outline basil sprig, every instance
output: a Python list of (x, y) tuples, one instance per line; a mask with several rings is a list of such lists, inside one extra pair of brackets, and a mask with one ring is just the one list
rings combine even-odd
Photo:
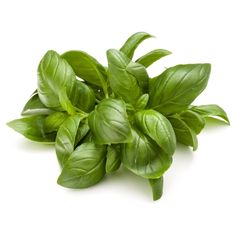
[(197, 136), (203, 129), (208, 118), (219, 119), (229, 125), (229, 120), (225, 111), (219, 106), (214, 104), (197, 106), (192, 104), (198, 95), (206, 88), (211, 70), (211, 65), (207, 63), (199, 64), (183, 64), (170, 67), (154, 78), (150, 78), (147, 71), (148, 67), (163, 57), (172, 53), (163, 49), (156, 49), (134, 60), (134, 53), (139, 44), (152, 36), (144, 32), (138, 32), (130, 37), (119, 50), (110, 48), (107, 52), (108, 67), (106, 67), (99, 63), (95, 58), (83, 51), (75, 50), (66, 52), (61, 55), (51, 50), (44, 55), (38, 66), (38, 84), (37, 88), (25, 105), (21, 114), (24, 117), (7, 123), (11, 128), (33, 141), (55, 144), (56, 154), (62, 170), (57, 182), (62, 186), (69, 188), (85, 188), (96, 184), (107, 174), (111, 174), (119, 169), (121, 165), (133, 173), (146, 179), (151, 187), (154, 200), (160, 199), (163, 192), (163, 176), (172, 163), (172, 158), (176, 148), (176, 141), (196, 150), (198, 145)]

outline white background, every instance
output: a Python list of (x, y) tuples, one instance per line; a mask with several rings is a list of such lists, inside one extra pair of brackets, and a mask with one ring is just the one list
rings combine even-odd
[[(236, 92), (235, 88), (236, 46), (235, 24), (236, 20), (234, 1), (225, 0), (171, 1), (146, 1), (109, 1), (69, 0), (63, 1), (1, 0), (0, 5), (0, 135), (1, 150), (0, 163), (0, 235), (5, 236), (22, 235), (26, 236), (59, 235), (173, 235), (177, 236), (222, 235), (236, 235), (236, 190), (235, 120), (236, 116), (235, 108)], [(164, 194), (161, 200), (153, 202), (151, 196), (151, 190), (145, 181), (123, 170), (107, 177), (99, 184), (88, 189), (75, 191), (64, 189), (55, 183), (60, 172), (54, 151), (52, 146), (45, 146), (28, 141), (4, 125), (7, 121), (18, 118), (24, 104), (36, 86), (38, 62), (47, 50), (52, 49), (62, 53), (67, 50), (74, 49), (86, 50), (104, 64), (106, 63), (105, 51), (109, 48), (119, 48), (129, 35), (138, 31), (147, 31), (157, 37), (146, 41), (137, 50), (136, 57), (151, 49), (164, 48), (172, 51), (173, 55), (167, 57), (149, 68), (150, 76), (156, 75), (166, 67), (181, 63), (211, 62), (212, 72), (208, 87), (194, 104), (204, 104), (215, 103), (221, 105), (227, 112), (231, 121), (231, 127), (220, 124), (215, 127), (209, 124), (199, 136), (199, 148), (196, 152), (181, 146), (176, 151), (173, 164), (165, 176)]]

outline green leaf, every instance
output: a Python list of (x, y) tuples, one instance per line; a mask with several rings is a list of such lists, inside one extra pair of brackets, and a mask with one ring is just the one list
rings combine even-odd
[(150, 80), (149, 93), (150, 96), (149, 99), (148, 107), (156, 110), (163, 114), (167, 115), (179, 112), (187, 108), (195, 99), (205, 88), (207, 84), (210, 73), (211, 64), (188, 64), (184, 65), (178, 65), (170, 68), (165, 71), (160, 75)]
[(193, 131), (197, 134), (199, 134), (201, 132), (205, 125), (205, 121), (203, 117), (197, 113), (193, 111), (189, 110), (187, 110), (180, 113), (180, 117)]
[(208, 105), (194, 106), (190, 109), (195, 112), (196, 112), (204, 117), (210, 117), (214, 118), (219, 117), (223, 119), (226, 123), (230, 124), (230, 122), (226, 113), (220, 106), (214, 104), (210, 104)]
[(130, 59), (126, 57), (123, 53), (118, 51), (119, 50), (111, 49), (107, 51), (108, 67), (108, 77), (110, 85), (114, 93), (121, 97), (127, 102), (133, 104), (131, 105), (135, 104), (142, 93), (141, 89), (139, 86), (137, 78), (133, 75), (128, 72), (127, 69), (128, 64), (130, 63)]
[(44, 105), (50, 108), (58, 110), (62, 110), (61, 106), (66, 110), (68, 110), (70, 114), (74, 112), (70, 111), (73, 109), (68, 98), (72, 89), (74, 85), (74, 81), (76, 80), (75, 74), (73, 70), (66, 60), (62, 59), (55, 51), (48, 51), (44, 56), (40, 62), (38, 69), (38, 94), (41, 101)]
[(160, 199), (163, 193), (163, 176), (159, 177), (161, 178), (155, 179), (149, 179), (149, 183), (152, 189), (153, 199), (154, 201)]
[(98, 86), (103, 87), (106, 85), (106, 79), (107, 77), (105, 68), (94, 58), (85, 52), (81, 51), (68, 51), (63, 54), (62, 57), (63, 58), (70, 64), (74, 71), (77, 76), (90, 83)]
[(153, 36), (145, 32), (138, 32), (130, 36), (121, 48), (120, 51), (127, 55), (130, 59), (132, 59), (135, 49), (138, 47), (141, 42), (148, 38), (153, 37)]
[(88, 134), (89, 130), (89, 126), (87, 120), (86, 118), (86, 120), (82, 120), (82, 121), (79, 126), (76, 136), (75, 146), (76, 144), (76, 147), (87, 134)]
[(137, 110), (142, 110), (146, 108), (149, 98), (149, 95), (147, 94), (143, 94), (137, 101), (136, 105), (135, 106)]
[(105, 163), (106, 149), (105, 145), (97, 145), (92, 142), (88, 143), (84, 143), (77, 147), (75, 151), (71, 155), (67, 161), (57, 182), (61, 185), (68, 188), (86, 188), (91, 186), (97, 183), (104, 177), (105, 173)]
[(141, 176), (145, 178), (158, 178), (162, 176), (165, 171), (169, 168), (172, 162), (171, 156), (166, 154), (153, 140), (143, 134), (133, 129), (132, 132), (133, 139), (132, 142), (123, 144), (122, 147), (122, 162), (124, 166), (137, 175)]
[(46, 116), (44, 115), (39, 115), (35, 116), (32, 116), (14, 120), (6, 124), (17, 132), (21, 134), (27, 138), (33, 141), (48, 143), (51, 143), (55, 141), (56, 134), (55, 132), (51, 133), (46, 133), (45, 129), (44, 128), (44, 123)]
[(30, 98), (25, 105), (21, 113), (22, 116), (40, 115), (47, 115), (52, 113), (53, 111), (45, 106), (40, 100), (38, 95), (37, 90), (31, 95), (31, 97)]
[(168, 119), (158, 112), (153, 110), (144, 110), (136, 113), (134, 118), (136, 126), (137, 126), (139, 130), (154, 140), (163, 150), (165, 152), (170, 155), (173, 155), (174, 152), (176, 147), (176, 139), (174, 131)]
[(120, 146), (118, 145), (110, 145), (107, 147), (106, 164), (106, 173), (111, 173), (115, 171), (119, 168), (121, 164), (121, 160), (119, 154), (120, 156), (120, 149), (119, 151)]
[(90, 113), (88, 120), (90, 128), (93, 134), (96, 143), (100, 144), (123, 143), (129, 142), (131, 139), (131, 130), (126, 111), (125, 105), (123, 101), (116, 99), (105, 99), (96, 106), (94, 111)]
[(177, 141), (187, 146), (192, 146), (194, 151), (197, 149), (198, 145), (197, 137), (195, 132), (182, 120), (178, 118), (174, 117), (170, 117), (168, 118), (171, 123), (175, 133)]
[(51, 133), (49, 132), (57, 131), (62, 124), (66, 119), (69, 116), (66, 113), (62, 112), (55, 112), (51, 114), (46, 117), (44, 124), (44, 129), (47, 131), (45, 132)]
[(161, 49), (158, 49), (154, 50), (144, 55), (135, 61), (141, 64), (147, 68), (155, 62), (163, 57), (164, 57), (171, 54), (171, 52), (167, 50)]
[(74, 116), (71, 116), (66, 119), (60, 127), (57, 134), (55, 146), (57, 157), (60, 164), (63, 167), (65, 163), (71, 154), (74, 150), (75, 144), (76, 146), (77, 133), (79, 126), (81, 118), (77, 115)]

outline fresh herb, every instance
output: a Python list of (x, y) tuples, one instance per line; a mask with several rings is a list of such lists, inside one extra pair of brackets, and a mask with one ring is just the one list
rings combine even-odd
[(229, 124), (229, 120), (224, 110), (215, 104), (197, 106), (191, 104), (196, 98), (207, 86), (211, 68), (211, 64), (189, 64), (173, 66), (154, 78), (150, 78), (146, 69), (155, 62), (163, 57), (172, 53), (163, 49), (155, 49), (134, 61), (133, 57), (135, 50), (141, 42), (153, 36), (144, 32), (139, 32), (129, 37), (120, 50), (110, 49), (107, 52), (108, 67), (103, 66), (93, 57), (82, 51), (68, 51), (61, 55), (54, 51), (48, 51), (41, 60), (38, 69), (38, 87), (24, 107), (21, 114), (23, 118), (8, 122), (9, 126), (29, 139), (40, 142), (49, 143), (55, 143), (56, 154), (62, 170), (57, 183), (68, 188), (85, 188), (97, 183), (107, 174), (112, 174), (122, 165), (135, 174), (144, 178), (149, 182), (153, 193), (153, 199), (157, 200), (162, 196), (163, 188), (163, 176), (172, 163), (172, 157), (176, 148), (176, 141), (196, 150), (198, 145), (197, 136), (203, 129), (208, 117), (219, 119)]

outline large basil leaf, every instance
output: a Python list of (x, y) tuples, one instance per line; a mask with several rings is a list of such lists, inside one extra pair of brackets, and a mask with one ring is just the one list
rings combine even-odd
[(145, 32), (138, 32), (130, 36), (121, 48), (120, 51), (127, 55), (131, 60), (133, 56), (135, 50), (141, 42), (153, 36)]
[(22, 116), (40, 115), (45, 115), (49, 114), (53, 112), (54, 111), (48, 108), (40, 101), (37, 90), (31, 95), (31, 97), (30, 98), (25, 105), (21, 113)]
[(14, 120), (7, 123), (7, 125), (19, 133), (23, 135), (27, 138), (33, 141), (48, 143), (51, 143), (55, 141), (56, 133), (54, 132), (50, 133), (46, 133), (45, 129), (44, 128), (44, 123), (46, 116), (44, 115), (38, 115), (36, 116), (32, 116)]
[(72, 104), (70, 102), (68, 96), (74, 85), (74, 81), (76, 80), (75, 74), (73, 70), (66, 60), (62, 59), (55, 51), (48, 51), (44, 56), (40, 62), (38, 69), (38, 94), (41, 101), (44, 105), (50, 108), (61, 110), (61, 107), (70, 113), (74, 113)]
[(183, 110), (187, 108), (194, 100), (205, 88), (207, 84), (210, 73), (211, 64), (188, 64), (184, 65), (178, 65), (170, 68), (165, 71), (160, 75), (150, 80), (150, 94), (148, 106), (166, 115), (178, 112)]
[(169, 155), (173, 155), (174, 152), (176, 147), (176, 139), (174, 131), (168, 119), (158, 112), (153, 110), (144, 110), (136, 113), (134, 118), (136, 126), (138, 127), (138, 129), (151, 138)]
[(210, 105), (193, 106), (191, 109), (191, 110), (196, 112), (204, 117), (210, 117), (214, 118), (219, 117), (223, 119), (226, 123), (230, 124), (228, 117), (226, 113), (220, 106), (213, 104), (208, 104)]
[(66, 119), (69, 116), (64, 112), (55, 112), (47, 116), (44, 123), (44, 127), (47, 132), (50, 132), (57, 131), (62, 124)]
[(129, 142), (131, 139), (131, 130), (126, 111), (125, 105), (123, 101), (116, 99), (105, 99), (98, 104), (93, 112), (91, 112), (88, 119), (90, 128), (93, 134), (96, 143), (100, 144), (123, 143)]
[(60, 164), (63, 167), (65, 163), (71, 154), (74, 150), (75, 144), (76, 146), (77, 133), (79, 126), (81, 118), (77, 115), (74, 116), (71, 116), (66, 119), (60, 127), (57, 134), (55, 146), (57, 157)]
[(70, 64), (77, 76), (88, 82), (99, 86), (102, 87), (106, 86), (106, 79), (107, 77), (105, 68), (94, 58), (85, 52), (81, 51), (68, 51), (63, 54), (62, 57)]
[(108, 67), (108, 77), (110, 85), (115, 94), (116, 94), (121, 97), (127, 102), (133, 104), (135, 104), (142, 93), (141, 89), (139, 86), (137, 78), (133, 75), (127, 71), (127, 67), (130, 62), (130, 59), (126, 57), (123, 53), (118, 51), (119, 50), (111, 49), (107, 51)]
[(173, 117), (168, 117), (169, 121), (170, 121), (175, 132), (176, 138), (178, 142), (183, 144), (187, 146), (192, 146), (194, 151), (196, 150), (198, 146), (198, 142), (196, 134), (184, 121), (179, 118)]
[(180, 113), (180, 117), (193, 131), (197, 134), (199, 134), (201, 132), (205, 125), (205, 121), (203, 117), (197, 113), (193, 111), (189, 110), (187, 110)]
[(161, 59), (161, 58), (171, 54), (171, 52), (167, 50), (161, 49), (158, 49), (154, 50), (148, 53), (136, 60), (136, 62), (137, 62), (141, 64), (147, 68), (148, 67), (158, 60)]
[(71, 155), (67, 161), (63, 169), (61, 174), (58, 179), (58, 184), (68, 188), (85, 188), (95, 184), (99, 182), (103, 177), (105, 175), (106, 147), (105, 145), (97, 145), (92, 142), (87, 143), (83, 143), (74, 151)]
[(152, 189), (153, 199), (153, 200), (157, 200), (160, 199), (163, 193), (163, 175), (162, 177), (155, 179), (149, 179), (149, 183)]
[(172, 162), (172, 157), (164, 152), (152, 139), (137, 131), (132, 130), (132, 134), (133, 138), (132, 142), (123, 144), (122, 147), (122, 162), (124, 166), (134, 173), (145, 178), (158, 178), (162, 176), (164, 172), (168, 169)]
[(118, 145), (110, 145), (107, 147), (106, 164), (106, 173), (111, 173), (115, 171), (120, 167), (121, 163), (120, 150), (120, 146)]

